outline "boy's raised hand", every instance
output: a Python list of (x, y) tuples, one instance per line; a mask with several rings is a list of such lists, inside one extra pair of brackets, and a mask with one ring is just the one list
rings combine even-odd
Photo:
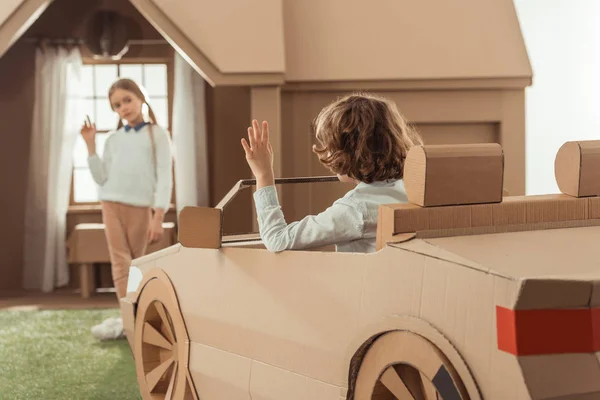
[(245, 152), (247, 161), (252, 171), (257, 180), (257, 190), (262, 187), (274, 185), (273, 160), (273, 151), (269, 139), (269, 130), (267, 121), (263, 121), (262, 131), (257, 120), (253, 120), (252, 127), (248, 127), (248, 135), (249, 143), (244, 139), (240, 140)]

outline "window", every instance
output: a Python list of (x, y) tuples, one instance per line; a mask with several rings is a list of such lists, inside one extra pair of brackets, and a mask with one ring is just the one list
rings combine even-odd
[[(149, 102), (155, 114), (158, 124), (170, 130), (168, 106), (168, 63), (120, 63), (118, 64), (88, 64), (83, 66), (82, 93), (83, 109), (96, 125), (97, 129), (96, 142), (97, 153), (101, 158), (108, 132), (116, 128), (118, 121), (118, 115), (112, 111), (108, 98), (108, 90), (111, 84), (118, 78), (130, 78), (143, 85), (146, 90)], [(82, 138), (78, 135), (73, 154), (74, 165), (72, 183), (71, 204), (98, 203), (98, 188), (92, 177), (87, 164), (87, 148)]]

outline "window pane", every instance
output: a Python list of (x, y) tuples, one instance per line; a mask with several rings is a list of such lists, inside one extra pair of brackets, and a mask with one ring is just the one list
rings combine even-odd
[(168, 128), (168, 117), (167, 98), (158, 98), (156, 99), (152, 99), (151, 103), (150, 103), (153, 110), (157, 119), (159, 125), (165, 128)]
[(107, 96), (108, 91), (111, 85), (117, 78), (117, 65), (113, 64), (111, 65), (95, 65), (95, 86), (96, 96)]
[(118, 121), (118, 116), (110, 107), (109, 102), (107, 98), (99, 98), (95, 100), (96, 102), (96, 126), (98, 130), (110, 130), (115, 129)]
[(120, 64), (120, 78), (129, 78), (133, 80), (138, 84), (142, 84), (142, 64)]
[(84, 65), (82, 69), (82, 80), (81, 95), (85, 97), (94, 97), (94, 88), (93, 69), (93, 65)]
[(74, 202), (97, 202), (99, 199), (98, 192), (98, 188), (91, 175), (90, 171), (87, 169), (75, 169), (74, 172), (73, 183), (74, 181)]
[(78, 135), (75, 142), (73, 157), (74, 166), (75, 168), (82, 167), (87, 167), (87, 161), (88, 153), (86, 144), (81, 135)]
[(144, 85), (146, 88), (150, 97), (152, 98), (156, 96), (160, 97), (167, 96), (167, 69), (165, 64), (144, 64), (145, 74), (144, 78), (145, 80)]

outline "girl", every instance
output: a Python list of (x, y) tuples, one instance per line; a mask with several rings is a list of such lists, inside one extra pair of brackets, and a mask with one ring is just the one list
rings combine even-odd
[[(88, 118), (80, 130), (87, 146), (89, 155), (88, 162), (93, 178), (100, 188), (100, 198), (102, 206), (102, 214), (111, 262), (112, 276), (118, 299), (126, 295), (128, 272), (132, 259), (143, 256), (146, 250), (147, 244), (158, 240), (163, 234), (162, 224), (165, 213), (169, 207), (172, 187), (171, 145), (168, 133), (157, 124), (155, 116), (141, 88), (131, 79), (119, 79), (110, 88), (108, 94), (111, 107), (119, 116), (118, 129), (107, 138), (102, 159), (97, 155), (95, 142), (96, 128)], [(100, 339), (116, 338), (122, 335), (122, 321), (118, 319), (109, 319), (91, 329), (92, 333)], [(148, 107), (149, 121), (144, 120), (143, 107)]]
[(248, 130), (249, 142), (242, 138), (247, 161), (257, 181), (254, 197), (261, 237), (268, 250), (275, 252), (291, 249), (301, 249), (336, 244), (336, 251), (353, 252), (376, 252), (376, 235), (378, 208), (379, 204), (407, 202), (402, 178), (405, 158), (410, 147), (424, 143), (417, 132), (410, 127), (391, 101), (369, 94), (347, 96), (325, 107), (317, 117), (314, 126), (317, 144), (312, 147), (322, 163), (338, 176), (341, 181), (355, 183), (356, 187), (320, 214), (306, 217), (300, 221), (287, 224), (280, 207), (274, 185), (273, 162), (273, 153), (269, 140), (268, 122), (263, 121), (262, 132), (256, 119)]

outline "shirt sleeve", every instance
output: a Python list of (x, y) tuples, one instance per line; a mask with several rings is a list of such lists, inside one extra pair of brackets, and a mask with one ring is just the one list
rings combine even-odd
[(102, 159), (97, 153), (88, 157), (88, 164), (91, 173), (94, 180), (99, 186), (103, 186), (109, 177), (107, 172), (110, 168), (111, 157), (110, 144), (110, 136), (105, 142)]
[(173, 181), (172, 172), (172, 153), (171, 142), (168, 133), (157, 125), (153, 125), (152, 129), (155, 136), (156, 154), (156, 186), (154, 206), (155, 209), (162, 209), (166, 211), (169, 207), (172, 191)]
[(269, 251), (278, 252), (288, 249), (302, 249), (342, 243), (362, 238), (363, 234), (364, 218), (359, 209), (351, 202), (343, 198), (338, 200), (331, 206), (324, 211), (316, 215), (307, 216), (301, 220), (287, 224), (279, 203), (275, 186), (269, 186), (257, 190), (254, 195), (260, 234), (264, 244)]

